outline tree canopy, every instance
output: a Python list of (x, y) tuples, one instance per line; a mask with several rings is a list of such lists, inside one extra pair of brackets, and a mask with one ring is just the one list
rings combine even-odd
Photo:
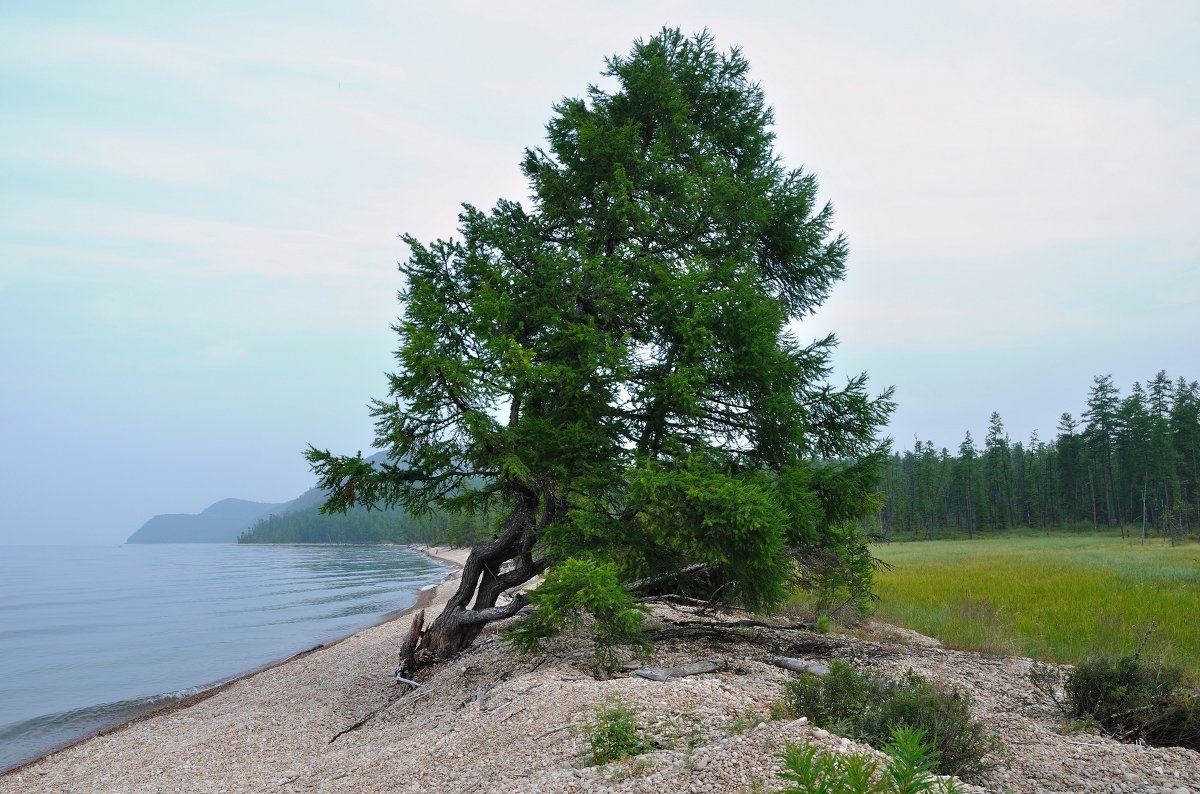
[[(432, 507), (454, 511), (500, 510), (494, 538), (474, 548), (457, 595), (425, 634), (417, 628), (410, 662), (444, 658), (470, 643), (486, 622), (515, 614), (527, 601), (521, 594), (502, 604), (500, 594), (545, 572), (538, 609), (526, 623), (527, 638), (561, 626), (547, 616), (600, 603), (627, 603), (613, 592), (665, 590), (761, 609), (776, 605), (796, 581), (864, 595), (871, 572), (856, 520), (880, 507), (872, 489), (888, 444), (875, 436), (892, 409), (891, 391), (872, 397), (863, 374), (838, 387), (830, 383), (833, 336), (802, 343), (797, 324), (817, 308), (844, 273), (847, 245), (832, 229), (832, 208), (819, 202), (815, 176), (783, 165), (773, 146), (772, 113), (739, 50), (720, 52), (707, 32), (691, 37), (668, 29), (607, 60), (606, 82), (555, 106), (544, 147), (526, 150), (521, 166), (533, 193), (528, 206), (502, 199), (488, 212), (464, 204), (457, 238), (425, 244), (408, 235), (397, 361), (386, 398), (373, 402), (378, 447), (389, 452), (384, 466), (311, 448), (308, 456), (330, 496), (325, 509), (398, 505), (415, 515)], [(591, 609), (609, 629), (631, 622), (625, 606), (613, 613)], [(577, 598), (593, 589), (605, 597), (554, 606), (555, 591)]]

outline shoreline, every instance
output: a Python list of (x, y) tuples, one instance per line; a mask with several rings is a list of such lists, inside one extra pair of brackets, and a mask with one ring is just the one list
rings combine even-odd
[[(223, 694), (233, 687), (261, 675), (296, 663), (338, 646), (361, 635), (377, 630), (403, 617), (434, 605), (443, 588), (457, 577), (463, 566), (468, 549), (459, 549), (448, 547), (430, 547), (419, 544), (386, 544), (398, 545), (448, 566), (449, 570), (441, 582), (418, 589), (416, 600), (409, 606), (386, 613), (375, 622), (352, 633), (247, 671), (194, 693), (155, 706), (92, 732), (82, 737), (52, 748), (34, 758), (0, 772), (0, 784), (59, 754), (64, 753), (97, 739), (118, 735), (134, 726), (171, 715), (190, 708)], [(303, 544), (308, 545), (343, 545), (339, 544)]]
[[(911, 671), (967, 694), (973, 715), (1018, 752), (996, 755), (997, 766), (978, 786), (963, 785), (963, 792), (1033, 794), (1049, 791), (1111, 791), (1115, 782), (1130, 790), (1199, 794), (1200, 753), (1184, 749), (1135, 746), (1104, 737), (1062, 732), (1061, 716), (1029, 681), (1033, 659), (953, 650), (915, 633), (872, 624), (860, 634), (815, 634), (787, 621), (745, 629), (733, 615), (707, 615), (704, 622), (731, 621), (730, 631), (716, 644), (707, 633), (664, 635), (639, 665), (666, 669), (707, 659), (717, 663), (716, 671), (662, 682), (632, 674), (596, 675), (593, 641), (587, 632), (565, 632), (535, 654), (523, 654), (501, 638), (502, 627), (481, 637), (464, 655), (428, 671), (417, 690), (401, 686), (390, 676), (397, 646), (408, 632), (404, 621), (391, 620), (243, 679), (193, 705), (145, 719), (48, 756), (17, 773), (0, 776), (0, 794), (132, 792), (176, 792), (320, 794), (483, 794), (492, 790), (549, 794), (763, 791), (780, 791), (780, 747), (802, 740), (824, 753), (877, 751), (799, 719), (778, 719), (774, 707), (797, 675), (779, 667), (767, 655), (781, 649), (815, 659), (849, 659), (891, 679)], [(636, 760), (589, 766), (588, 725), (613, 697), (621, 700), (644, 729), (667, 739)], [(696, 609), (660, 602), (652, 605), (653, 619), (668, 626), (696, 621)], [(430, 593), (429, 615), (448, 602), (459, 571)], [(421, 550), (454, 563), (466, 558), (466, 551)]]

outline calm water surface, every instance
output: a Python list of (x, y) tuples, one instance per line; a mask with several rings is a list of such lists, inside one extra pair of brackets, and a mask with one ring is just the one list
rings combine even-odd
[(447, 567), (399, 547), (183, 545), (60, 546), (56, 547), (0, 546), (0, 771), (154, 707), (372, 625), (388, 613), (412, 605), (421, 587), (443, 581)]

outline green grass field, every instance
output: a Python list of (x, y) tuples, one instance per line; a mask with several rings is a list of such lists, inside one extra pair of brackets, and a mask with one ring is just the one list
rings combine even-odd
[(1200, 682), (1200, 546), (1194, 543), (1171, 547), (1153, 539), (1145, 545), (1106, 535), (1003, 536), (965, 540), (880, 544), (873, 547), (874, 554), (895, 568), (877, 573), (878, 619), (910, 628), (940, 639), (949, 647), (1073, 662), (1095, 655), (1129, 654), (1136, 650), (1147, 630), (1153, 628), (1143, 650), (1144, 657), (1182, 668), (1194, 679)]

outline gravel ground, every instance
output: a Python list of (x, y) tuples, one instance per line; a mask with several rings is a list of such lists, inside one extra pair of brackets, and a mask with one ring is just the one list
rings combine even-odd
[[(1200, 753), (1174, 748), (1138, 748), (1096, 736), (1063, 734), (1054, 709), (1028, 683), (1029, 660), (952, 651), (911, 632), (875, 624), (855, 637), (766, 628), (740, 628), (718, 634), (682, 622), (700, 619), (688, 610), (656, 605), (652, 620), (666, 628), (646, 666), (667, 666), (700, 660), (716, 661), (720, 671), (661, 683), (622, 673), (602, 681), (595, 676), (591, 645), (582, 635), (558, 638), (537, 655), (518, 655), (491, 630), (457, 661), (422, 673), (423, 687), (412, 692), (388, 678), (407, 620), (395, 620), (367, 630), (340, 643), (235, 682), (211, 697), (80, 743), (0, 777), (0, 792), (588, 792), (715, 792), (779, 790), (777, 755), (785, 742), (802, 739), (838, 751), (873, 752), (800, 721), (771, 721), (768, 712), (792, 674), (764, 662), (772, 654), (818, 659), (843, 658), (858, 667), (897, 676), (908, 669), (967, 690), (977, 714), (1010, 748), (976, 792), (1122, 792), (1200, 794)], [(587, 767), (585, 725), (613, 697), (627, 704), (658, 748), (634, 760)], [(438, 589), (426, 615), (431, 615), (457, 584), (457, 576)], [(461, 563), (465, 552), (440, 550), (440, 556)]]

